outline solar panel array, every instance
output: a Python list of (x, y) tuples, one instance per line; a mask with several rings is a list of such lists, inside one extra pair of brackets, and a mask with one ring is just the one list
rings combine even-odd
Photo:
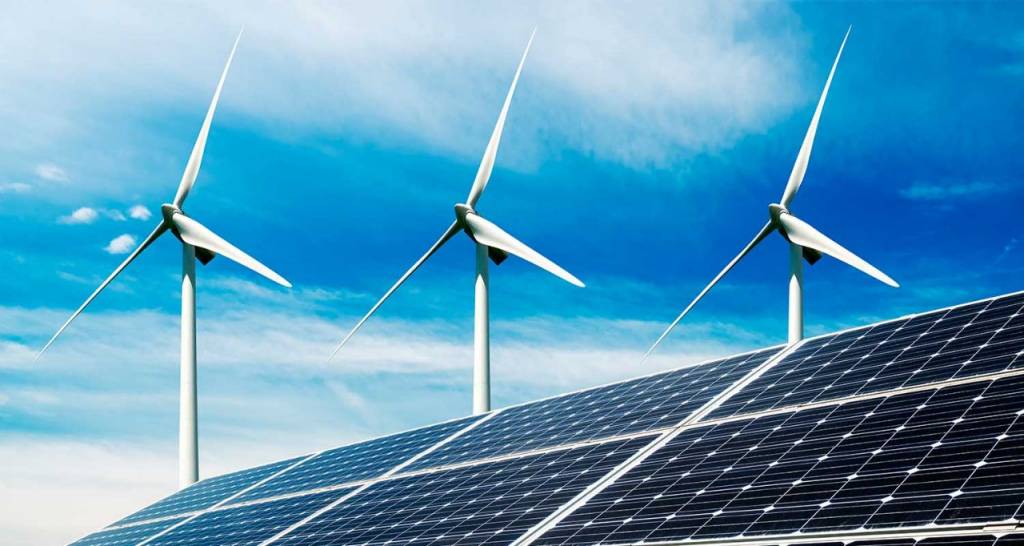
[(1018, 515), (1024, 499), (1024, 396), (1024, 376), (981, 382), (739, 420), (688, 429), (598, 495), (537, 542), (544, 545), (587, 544), (750, 536), (1008, 520)]
[(814, 338), (791, 347), (777, 347), (534, 402), (211, 479), (205, 480), (74, 544), (79, 545), (385, 545), (535, 545), (725, 543), (779, 546), (796, 542), (818, 546), (1024, 546), (1016, 531), (1024, 513), (1024, 294), (1014, 294)]
[(1024, 295), (1014, 295), (883, 323), (809, 341), (750, 385), (722, 405), (711, 418), (833, 399), (997, 372), (1020, 367), (1024, 362), (1020, 356), (1024, 349), (1024, 316), (1019, 313), (1024, 301)]

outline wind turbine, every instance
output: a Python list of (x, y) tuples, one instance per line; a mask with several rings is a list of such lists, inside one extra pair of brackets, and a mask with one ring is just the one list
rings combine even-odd
[(776, 231), (789, 242), (790, 253), (789, 308), (788, 341), (793, 343), (803, 338), (803, 282), (802, 259), (813, 265), (825, 254), (837, 259), (892, 287), (899, 287), (898, 283), (887, 275), (794, 215), (789, 209), (804, 179), (820, 117), (836, 68), (852, 27), (846, 33), (833, 64), (792, 170), (780, 202), (769, 205), (769, 220), (751, 241), (725, 266), (668, 327), (644, 356), (645, 360), (682, 319), (735, 265), (772, 232)]
[(183, 255), (182, 270), (180, 380), (179, 465), (179, 487), (184, 488), (198, 481), (198, 443), (197, 420), (195, 286), (195, 259), (206, 265), (218, 254), (238, 263), (283, 286), (291, 288), (291, 284), (282, 277), (187, 215), (181, 208), (194, 184), (199, 170), (211, 124), (224, 82), (241, 36), (240, 32), (229, 55), (173, 201), (161, 207), (162, 219), (151, 234), (116, 268), (56, 332), (37, 355), (37, 360), (70, 324), (120, 273), (160, 236), (169, 231), (182, 243)]
[(490, 410), (490, 387), (488, 273), (488, 258), (498, 266), (511, 254), (527, 261), (576, 286), (585, 286), (580, 280), (483, 217), (475, 208), (489, 180), (494, 164), (502, 132), (517, 82), (534, 36), (534, 29), (521, 59), (465, 203), (459, 203), (454, 206), (455, 220), (422, 257), (418, 259), (357, 323), (330, 355), (329, 360), (335, 356), (338, 352), (380, 306), (430, 257), (461, 230), (476, 244), (476, 259), (474, 333), (473, 413), (479, 414)]

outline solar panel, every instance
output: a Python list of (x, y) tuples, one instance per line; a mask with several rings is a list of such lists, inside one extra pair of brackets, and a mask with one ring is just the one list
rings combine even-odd
[(180, 546), (194, 544), (200, 544), (204, 546), (257, 545), (333, 501), (348, 493), (352, 489), (341, 489), (328, 492), (304, 495), (260, 503), (208, 511), (148, 543), (154, 546)]
[(243, 494), (230, 502), (241, 502), (305, 490), (312, 490), (378, 476), (440, 441), (476, 421), (479, 417), (470, 417), (325, 451)]
[(1024, 500), (1024, 419), (1024, 377), (973, 383), (695, 427), (685, 431), (573, 513), (535, 543), (544, 545), (601, 544), (784, 534), (1008, 520), (1017, 516)]
[(744, 544), (762, 546), (1024, 546), (1023, 534), (999, 535), (1017, 530), (1024, 517), (1024, 314), (1024, 292), (813, 338), (784, 350), (777, 347), (490, 412), (484, 416), (449, 422), (201, 482), (75, 544), (113, 546), (142, 543), (158, 545), (411, 545)]
[(476, 545), (507, 544), (545, 517), (549, 512), (567, 501), (649, 442), (649, 438), (608, 442), (541, 454), (514, 458), (381, 481), (285, 535), (274, 544), (326, 545), (351, 544), (445, 544)]
[(714, 412), (712, 418), (767, 410), (773, 408), (820, 401), (996, 372), (1020, 367), (1024, 362), (1020, 357), (1024, 349), (1024, 293), (994, 299), (857, 329), (835, 335), (811, 339)]
[(284, 469), (300, 460), (296, 458), (202, 480), (155, 503), (118, 521), (113, 525), (123, 525), (128, 523), (193, 512), (208, 508), (271, 475)]
[(424, 468), (560, 445), (675, 426), (681, 420), (779, 351), (777, 347), (720, 360), (505, 409), (489, 421), (417, 462), (412, 468)]
[(70, 546), (127, 546), (134, 545), (181, 521), (184, 518), (170, 518), (164, 520), (111, 529), (105, 529), (89, 535), (71, 544)]

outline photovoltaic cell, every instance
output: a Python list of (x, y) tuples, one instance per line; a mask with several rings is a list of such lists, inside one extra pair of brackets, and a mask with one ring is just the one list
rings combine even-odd
[(205, 513), (159, 537), (148, 544), (155, 546), (177, 546), (192, 545), (215, 546), (255, 546), (351, 491), (351, 489), (339, 489), (328, 492), (312, 494), (223, 509), (218, 509)]
[(892, 321), (808, 341), (711, 414), (711, 419), (851, 396), (1019, 368), (1024, 362), (1024, 312), (1024, 294), (1016, 294), (900, 320)]
[(882, 528), (1008, 520), (1018, 514), (1024, 499), (1024, 420), (1024, 376), (993, 380), (722, 423), (686, 430), (570, 515), (534, 544), (555, 545), (698, 539)]
[(417, 462), (412, 468), (425, 468), (488, 457), (673, 426), (779, 351), (777, 347), (721, 360), (506, 409), (487, 422)]
[(133, 546), (178, 522), (184, 518), (173, 518), (157, 522), (145, 523), (114, 529), (105, 529), (87, 536), (71, 544), (70, 546)]
[(402, 544), (492, 545), (509, 543), (649, 442), (650, 437), (598, 444), (427, 473), (379, 482), (284, 536), (275, 543), (283, 545)]
[(326, 451), (283, 473), (238, 497), (233, 503), (331, 486), (378, 476), (471, 424), (480, 417), (469, 417), (334, 449)]
[(158, 518), (170, 515), (189, 513), (207, 508), (275, 473), (297, 462), (299, 457), (279, 462), (205, 479), (123, 519), (113, 525), (121, 525), (132, 522)]

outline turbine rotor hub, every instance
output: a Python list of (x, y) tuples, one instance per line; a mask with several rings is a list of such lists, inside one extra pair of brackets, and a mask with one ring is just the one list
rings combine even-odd
[(180, 208), (172, 204), (163, 204), (161, 207), (161, 215), (163, 219), (163, 223), (168, 227), (173, 235), (181, 241), (181, 238), (177, 228), (172, 220), (174, 214), (184, 214)]
[(469, 214), (475, 214), (475, 210), (467, 204), (460, 203), (455, 205), (454, 209), (457, 223), (468, 236), (474, 241), (476, 241), (475, 237), (466, 221), (466, 216)]
[(181, 214), (182, 210), (178, 207), (172, 204), (164, 204), (160, 206), (161, 214), (165, 221), (170, 225), (170, 220), (173, 215), (177, 213)]
[(774, 224), (778, 225), (779, 221), (779, 217), (783, 214), (790, 214), (787, 208), (780, 204), (774, 203), (769, 205), (769, 214), (770, 218)]

